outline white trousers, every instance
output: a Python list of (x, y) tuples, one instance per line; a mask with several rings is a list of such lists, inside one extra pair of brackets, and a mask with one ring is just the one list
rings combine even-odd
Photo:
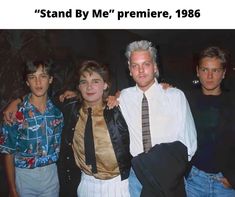
[(121, 177), (120, 175), (116, 177), (111, 179), (105, 180), (96, 179), (95, 177), (87, 175), (84, 173), (82, 173), (81, 181), (78, 187), (77, 191), (77, 195), (80, 197), (130, 197), (129, 190), (129, 184), (128, 179), (121, 181)]

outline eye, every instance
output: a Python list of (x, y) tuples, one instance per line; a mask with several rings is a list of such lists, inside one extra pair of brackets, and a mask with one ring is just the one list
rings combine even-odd
[(215, 73), (219, 73), (224, 69), (220, 68), (217, 68), (219, 69), (214, 69), (213, 72)]
[(32, 80), (36, 77), (33, 75), (29, 75), (27, 76), (28, 80)]
[(42, 76), (41, 74), (41, 78), (46, 79), (48, 78), (48, 75), (47, 74), (43, 74)]
[(203, 68), (200, 67), (200, 71), (205, 72), (209, 71), (207, 70), (209, 69)]
[(150, 66), (152, 64), (149, 62), (144, 62), (145, 67), (146, 66)]
[(132, 68), (136, 68), (137, 66), (137, 64), (131, 64), (130, 67)]
[(100, 83), (100, 80), (98, 79), (94, 79), (93, 82), (96, 83)]
[(80, 80), (79, 85), (83, 85), (87, 83), (86, 82), (85, 80)]

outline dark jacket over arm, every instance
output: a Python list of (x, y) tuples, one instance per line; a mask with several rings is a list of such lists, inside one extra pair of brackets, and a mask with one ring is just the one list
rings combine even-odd
[(184, 175), (188, 161), (187, 148), (185, 145), (178, 141), (170, 143), (163, 143), (155, 146), (147, 153), (142, 153), (132, 159), (132, 165), (135, 172), (143, 187), (141, 194), (141, 197), (182, 197), (186, 196), (184, 185)]

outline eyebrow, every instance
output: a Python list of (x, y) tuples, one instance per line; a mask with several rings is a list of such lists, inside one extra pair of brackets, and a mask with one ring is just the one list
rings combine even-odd
[(197, 67), (201, 68), (212, 69), (224, 69), (224, 67), (222, 66), (218, 68), (209, 68), (206, 66), (200, 65)]
[(98, 80), (102, 81), (103, 80), (99, 78), (95, 78), (91, 80)]
[[(39, 73), (39, 75), (49, 75), (49, 73), (45, 72), (41, 72), (43, 73)], [(36, 73), (37, 72), (33, 72), (33, 73), (26, 74), (29, 75), (35, 75)]]
[[(92, 79), (92, 81), (101, 81), (103, 80), (99, 78), (96, 78)], [(87, 79), (83, 78), (85, 79), (80, 79), (79, 82), (83, 81), (87, 81)]]

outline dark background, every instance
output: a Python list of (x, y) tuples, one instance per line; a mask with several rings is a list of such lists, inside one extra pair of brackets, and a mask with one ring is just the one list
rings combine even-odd
[(79, 63), (82, 59), (93, 58), (108, 63), (113, 75), (113, 92), (119, 90), (134, 84), (129, 76), (126, 59), (124, 55), (126, 45), (134, 40), (147, 39), (151, 41), (158, 49), (159, 53), (158, 60), (161, 77), (167, 81), (182, 89), (187, 89), (191, 87), (191, 81), (195, 78), (194, 65), (195, 67), (194, 57), (202, 48), (213, 45), (216, 45), (226, 49), (231, 52), (231, 65), (227, 73), (227, 79), (224, 83), (230, 88), (234, 87), (233, 71), (235, 56), (235, 30), (0, 30), (0, 110), (2, 110), (12, 96), (17, 96), (16, 92), (22, 85), (22, 63), (28, 59), (41, 59), (50, 58), (55, 62), (56, 68), (56, 72), (63, 76), (58, 83), (55, 79), (55, 83), (58, 87), (70, 83), (67, 75), (73, 69), (74, 65)]
[[(17, 97), (22, 86), (22, 63), (28, 59), (43, 59), (48, 58), (52, 59), (55, 64), (55, 69), (59, 76), (55, 81), (57, 88), (70, 83), (70, 75), (73, 71), (74, 66), (84, 59), (93, 58), (109, 64), (113, 77), (112, 93), (118, 89), (122, 89), (134, 84), (130, 78), (127, 68), (127, 62), (124, 54), (126, 46), (130, 41), (145, 39), (152, 41), (159, 51), (158, 63), (161, 78), (181, 89), (186, 90), (192, 87), (192, 80), (196, 79), (195, 72), (195, 57), (198, 52), (205, 47), (215, 45), (227, 49), (231, 54), (231, 64), (227, 71), (227, 77), (223, 84), (229, 89), (234, 90), (235, 86), (235, 72), (234, 68), (235, 56), (235, 30), (0, 30), (0, 111), (2, 111), (12, 97)], [(0, 197), (4, 196), (6, 185), (5, 179), (2, 175), (2, 168), (0, 164)]]

